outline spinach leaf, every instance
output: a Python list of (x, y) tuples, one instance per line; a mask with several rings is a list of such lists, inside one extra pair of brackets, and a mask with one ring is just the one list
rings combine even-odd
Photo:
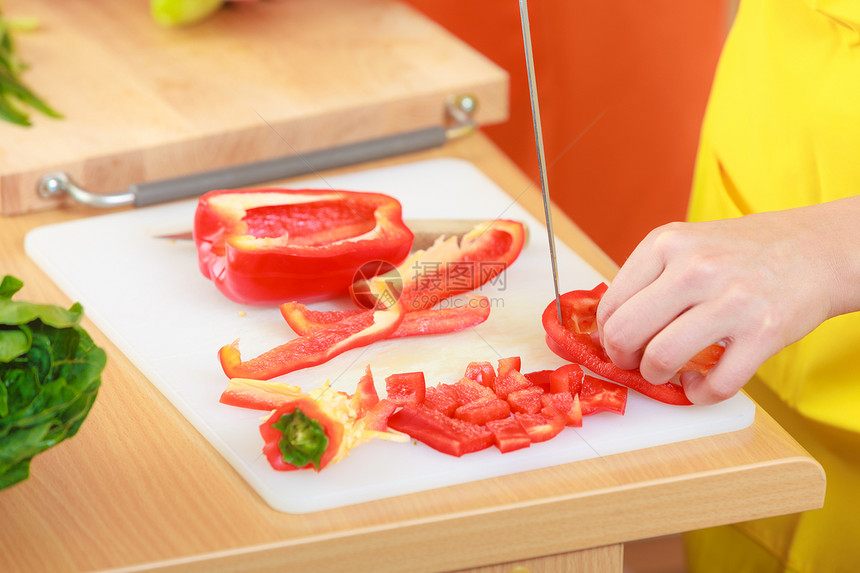
[(89, 412), (96, 398), (106, 360), (104, 351), (96, 346), (86, 331), (78, 324), (83, 314), (83, 308), (77, 303), (67, 310), (58, 306), (11, 300), (13, 295), (23, 286), (20, 280), (7, 275), (0, 283), (0, 490), (28, 478), (31, 459), (39, 453), (75, 435)]

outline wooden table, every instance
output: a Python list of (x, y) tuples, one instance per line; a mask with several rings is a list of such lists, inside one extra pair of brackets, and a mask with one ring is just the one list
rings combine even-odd
[[(763, 411), (758, 410), (754, 424), (744, 431), (585, 461), (306, 515), (288, 515), (272, 510), (91, 322), (84, 324), (110, 356), (101, 392), (78, 436), (34, 458), (31, 479), (0, 493), (0, 570), (5, 572), (111, 570), (219, 571), (410, 572), (459, 570), (484, 573), (527, 571), (621, 571), (624, 542), (716, 525), (816, 508), (823, 504), (825, 480), (821, 467)], [(13, 273), (26, 283), (19, 298), (67, 305), (72, 302), (24, 255), (23, 238), (34, 227), (94, 214), (85, 208), (74, 208), (0, 219), (0, 273)], [(535, 186), (480, 133), (437, 150), (371, 164), (367, 168), (440, 156), (460, 157), (472, 162), (538, 217), (543, 212)], [(616, 266), (561, 213), (554, 214), (556, 233), (608, 278)]]

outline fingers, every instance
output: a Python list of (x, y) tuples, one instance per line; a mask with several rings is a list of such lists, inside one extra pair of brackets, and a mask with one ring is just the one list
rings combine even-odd
[[(600, 301), (596, 316), (598, 328), (598, 335), (602, 346), (610, 349), (610, 357), (617, 364), (625, 368), (634, 368), (638, 363), (645, 340), (642, 339), (641, 333), (627, 332), (623, 327), (626, 323), (623, 316), (612, 321), (620, 329), (607, 338), (606, 333), (606, 325), (619, 309), (626, 306), (630, 299), (656, 280), (664, 272), (665, 264), (658, 250), (654, 249), (652, 244), (660, 230), (658, 229), (649, 234), (636, 248), (621, 268)], [(635, 304), (630, 308), (636, 308)]]
[(705, 377), (696, 371), (683, 372), (680, 378), (681, 383), (689, 400), (696, 405), (709, 405), (718, 403), (735, 395), (753, 376), (761, 363), (768, 358), (769, 354), (761, 351), (761, 347), (751, 346), (744, 341), (731, 344), (713, 369)]
[(655, 280), (664, 271), (664, 261), (651, 246), (656, 231), (652, 231), (634, 250), (620, 269), (602, 298), (598, 308), (597, 317), (599, 330), (613, 313), (633, 295)]
[(797, 240), (795, 220), (762, 215), (707, 223), (673, 223), (654, 230), (639, 244), (610, 285), (597, 308), (598, 337), (609, 358), (622, 369), (639, 369), (645, 379), (658, 385), (670, 379), (692, 356), (717, 341), (727, 341), (726, 351), (706, 377), (690, 372), (680, 376), (692, 402), (709, 405), (736, 394), (764, 361), (785, 346), (802, 337), (828, 316), (808, 277), (821, 275), (817, 256), (810, 255), (808, 241)]
[[(640, 366), (646, 347), (650, 347), (654, 340), (668, 326), (673, 326), (692, 303), (684, 296), (679, 296), (664, 285), (670, 282), (661, 280), (652, 283), (633, 295), (617, 308), (604, 325), (603, 346), (611, 360), (617, 365), (626, 369), (632, 369)], [(654, 371), (655, 377), (668, 379), (675, 372), (669, 372), (665, 377), (663, 368)], [(679, 326), (683, 327), (688, 321), (680, 321)], [(678, 350), (682, 353), (688, 349), (684, 347)], [(684, 363), (686, 358), (678, 367)]]

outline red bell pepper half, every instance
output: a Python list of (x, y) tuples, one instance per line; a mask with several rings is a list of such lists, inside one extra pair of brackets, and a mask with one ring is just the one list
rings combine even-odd
[(221, 348), (219, 356), (223, 371), (230, 378), (247, 378), (259, 380), (267, 380), (297, 370), (321, 364), (350, 349), (367, 345), (377, 340), (383, 339), (396, 330), (402, 319), (404, 314), (402, 305), (398, 302), (390, 308), (359, 314), (306, 335), (295, 338), (250, 360), (243, 362), (238, 347), (238, 340)]
[[(690, 404), (681, 386), (670, 382), (659, 385), (652, 384), (643, 378), (638, 370), (624, 370), (611, 362), (597, 339), (596, 309), (600, 300), (608, 287), (604, 282), (593, 289), (572, 291), (561, 295), (562, 324), (559, 324), (555, 299), (548, 305), (542, 315), (542, 321), (546, 334), (546, 341), (549, 348), (560, 357), (583, 366), (603, 377), (631, 388), (647, 396), (664, 403), (682, 405)], [(696, 370), (704, 374), (714, 365), (724, 350), (720, 345), (713, 345), (700, 353), (679, 371)]]
[(201, 272), (229, 299), (243, 304), (272, 305), (292, 300), (316, 300), (347, 293), (356, 271), (368, 262), (379, 260), (397, 265), (408, 256), (414, 236), (402, 221), (400, 202), (384, 194), (325, 190), (249, 189), (211, 191), (200, 197), (196, 211), (193, 233)]

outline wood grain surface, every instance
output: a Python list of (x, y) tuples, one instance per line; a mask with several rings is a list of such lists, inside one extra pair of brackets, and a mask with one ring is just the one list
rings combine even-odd
[(34, 126), (27, 129), (0, 122), (0, 213), (11, 214), (57, 206), (35, 195), (37, 181), (48, 171), (65, 171), (84, 188), (101, 193), (123, 191), (133, 184), (309, 151), (444, 124), (447, 96), (472, 93), (480, 103), (475, 118), (480, 123), (504, 121), (508, 112), (508, 76), (503, 70), (416, 11), (394, 0), (301, 0), (237, 3), (195, 26), (177, 29), (160, 27), (149, 17), (149, 1), (119, 2), (107, 0), (10, 0), (4, 3), (5, 14), (37, 17), (41, 26), (34, 32), (17, 34), (18, 53), (30, 66), (23, 79), (65, 117), (59, 121), (33, 113)]

